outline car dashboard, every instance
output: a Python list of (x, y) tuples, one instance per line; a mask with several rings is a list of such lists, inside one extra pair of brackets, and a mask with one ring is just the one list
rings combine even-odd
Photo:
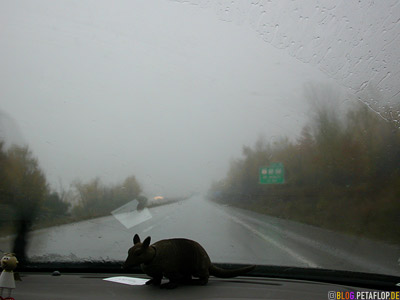
[(172, 290), (159, 289), (159, 287), (142, 285), (130, 285), (107, 281), (103, 279), (119, 276), (127, 276), (137, 278), (148, 278), (144, 275), (139, 274), (76, 273), (70, 273), (53, 276), (51, 272), (21, 272), (22, 281), (17, 282), (17, 286), (11, 295), (15, 299), (88, 299), (120, 299), (158, 299), (237, 299), (338, 299), (338, 292), (345, 297), (346, 293), (367, 292), (374, 292), (370, 289), (322, 282), (264, 277), (240, 277), (229, 279), (210, 277), (209, 283), (205, 286), (194, 286), (184, 285)]

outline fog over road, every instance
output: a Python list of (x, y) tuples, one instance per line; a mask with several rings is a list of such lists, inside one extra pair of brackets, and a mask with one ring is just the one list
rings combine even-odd
[[(400, 254), (400, 248), (364, 239), (356, 238), (326, 230), (286, 220), (279, 219), (232, 207), (218, 205), (208, 201), (199, 195), (182, 202), (151, 208), (148, 211), (153, 217), (128, 229), (113, 216), (108, 216), (91, 220), (39, 230), (32, 232), (27, 255), (34, 261), (80, 261), (85, 260), (122, 261), (126, 259), (127, 251), (131, 246), (133, 235), (137, 232), (142, 239), (150, 235), (153, 242), (166, 238), (183, 237), (198, 241), (207, 251), (213, 262), (242, 263), (336, 269), (400, 275), (400, 267), (398, 261)], [(10, 237), (2, 237), (0, 241), (0, 250), (10, 251)]]

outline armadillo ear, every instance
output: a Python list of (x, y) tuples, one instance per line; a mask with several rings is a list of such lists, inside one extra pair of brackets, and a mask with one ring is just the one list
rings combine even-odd
[(148, 237), (144, 240), (142, 246), (143, 244), (143, 248), (147, 248), (150, 244), (151, 237), (150, 236)]
[(138, 234), (135, 234), (133, 238), (133, 244), (135, 244), (140, 243), (140, 236), (139, 238)]

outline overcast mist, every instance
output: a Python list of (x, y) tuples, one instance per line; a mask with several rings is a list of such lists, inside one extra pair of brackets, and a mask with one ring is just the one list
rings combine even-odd
[[(346, 94), (360, 97), (369, 85), (375, 86), (390, 103), (398, 95), (399, 63), (394, 54), (396, 41), (399, 37), (398, 19), (386, 16), (390, 0), (380, 6), (359, 4), (363, 14), (352, 17), (345, 1), (328, 1), (325, 8), (317, 7), (326, 17), (314, 17), (315, 5), (305, 5), (300, 12), (289, 1), (269, 8), (238, 1), (229, 9), (211, 4), (194, 5), (172, 1), (0, 1), (0, 109), (2, 113), (3, 138), (27, 144), (37, 158), (51, 185), (57, 189), (60, 183), (66, 188), (76, 179), (85, 181), (98, 177), (105, 183), (114, 183), (134, 174), (147, 194), (179, 194), (206, 190), (213, 180), (218, 180), (226, 174), (231, 159), (240, 156), (243, 145), (253, 145), (261, 135), (270, 141), (279, 136), (297, 137), (307, 119), (308, 105), (304, 98), (304, 87), (309, 84), (326, 84)], [(324, 39), (318, 36), (319, 25), (332, 30)], [(368, 41), (380, 35), (383, 43), (374, 45)], [(299, 24), (295, 16), (309, 16)], [(267, 31), (275, 23), (279, 25), (273, 33)], [(380, 70), (375, 63), (382, 60), (386, 62)], [(281, 19), (268, 20), (281, 11)], [(356, 1), (350, 1), (348, 6), (355, 6)], [(335, 40), (341, 31), (341, 41)]]

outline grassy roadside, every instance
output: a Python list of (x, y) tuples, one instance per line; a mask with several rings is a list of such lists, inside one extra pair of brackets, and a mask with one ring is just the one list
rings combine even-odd
[[(57, 226), (69, 224), (84, 221), (102, 217), (108, 216), (112, 215), (108, 212), (102, 212), (104, 213), (89, 214), (77, 216), (70, 216), (72, 215), (64, 216), (54, 217), (50, 219), (44, 219), (36, 221), (31, 227), (31, 231), (36, 230)], [(15, 234), (15, 230), (12, 219), (7, 221), (0, 225), (0, 238), (5, 236)], [(176, 197), (170, 198), (165, 199), (165, 201), (157, 203), (149, 203), (145, 208), (150, 208), (168, 205), (186, 200), (189, 198), (187, 197)]]
[[(296, 139), (286, 137), (276, 138), (271, 142), (261, 138), (252, 146), (243, 146), (242, 156), (233, 160), (225, 177), (213, 183), (209, 191), (209, 198), (220, 203), (236, 206), (277, 217), (301, 222), (316, 226), (399, 245), (400, 241), (400, 119), (400, 107), (382, 106), (379, 115), (367, 106), (359, 103), (340, 109), (325, 100), (325, 96), (329, 95), (328, 91), (321, 90), (320, 96), (314, 99), (314, 104), (311, 108), (310, 119)], [(284, 173), (284, 184), (260, 183), (261, 176), (272, 177)], [(338, 95), (336, 103), (340, 103), (341, 99)], [(279, 163), (279, 170), (273, 167)], [(268, 168), (268, 173), (260, 173)]]
[(388, 196), (379, 197), (379, 202), (375, 197), (365, 198), (355, 198), (348, 195), (342, 195), (344, 196), (333, 199), (329, 197), (297, 197), (288, 201), (273, 199), (255, 199), (244, 201), (226, 202), (225, 204), (284, 219), (291, 220), (307, 224), (365, 238), (368, 238), (396, 245), (400, 245), (400, 237), (399, 233), (400, 223), (400, 202)]

